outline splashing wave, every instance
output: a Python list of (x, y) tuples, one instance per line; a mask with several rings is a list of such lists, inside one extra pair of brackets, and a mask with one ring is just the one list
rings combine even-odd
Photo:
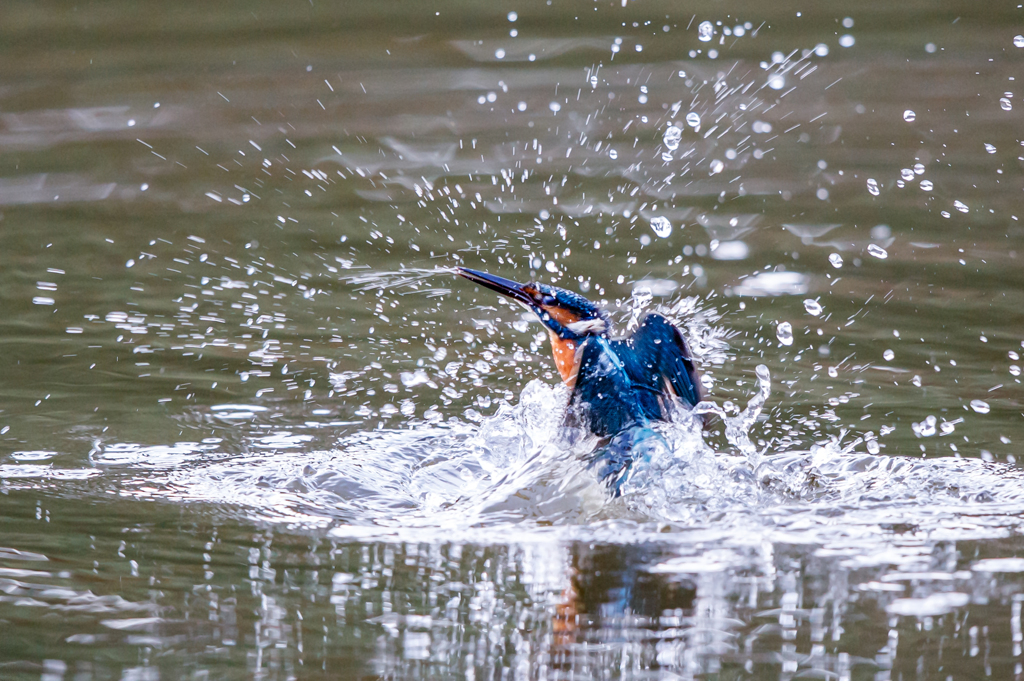
[(161, 457), (128, 458), (124, 446), (94, 452), (93, 463), (111, 471), (127, 468), (120, 493), (132, 496), (239, 506), (257, 520), (334, 528), (343, 533), (469, 533), (484, 538), (498, 529), (520, 532), (552, 528), (567, 535), (602, 535), (609, 527), (627, 525), (632, 532), (617, 538), (625, 541), (672, 526), (677, 529), (715, 528), (738, 537), (788, 536), (793, 541), (830, 543), (900, 527), (901, 531), (947, 537), (1001, 536), (1020, 527), (1024, 508), (1024, 482), (1016, 468), (963, 458), (921, 459), (873, 455), (857, 451), (860, 438), (844, 447), (835, 439), (805, 450), (774, 453), (758, 451), (748, 437), (771, 391), (768, 370), (758, 367), (759, 388), (743, 410), (733, 415), (709, 401), (694, 411), (715, 414), (719, 423), (706, 433), (692, 412), (679, 412), (670, 423), (657, 425), (668, 446), (659, 446), (624, 486), (622, 498), (612, 500), (587, 465), (588, 455), (598, 444), (594, 436), (561, 426), (568, 390), (536, 380), (526, 386), (517, 405), (504, 405), (477, 425), (451, 418), (446, 424), (421, 422), (408, 429), (361, 432), (344, 438), (334, 450), (271, 449), (232, 456), (202, 451), (203, 456)]

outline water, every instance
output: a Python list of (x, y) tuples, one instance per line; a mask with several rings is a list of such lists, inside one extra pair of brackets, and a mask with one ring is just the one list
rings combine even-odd
[(776, 333), (777, 338), (782, 345), (791, 346), (794, 340), (792, 324), (787, 321), (778, 323)]
[(663, 137), (663, 142), (667, 149), (674, 151), (678, 148), (682, 137), (682, 130), (678, 127), (674, 125), (670, 125), (666, 130)]
[(823, 310), (822, 306), (818, 301), (811, 299), (805, 299), (803, 302), (804, 307), (808, 314), (815, 316), (820, 316)]
[(659, 238), (666, 238), (670, 236), (672, 231), (672, 222), (663, 216), (654, 216), (650, 222), (652, 230)]
[[(842, 12), (790, 3), (683, 9), (671, 2), (498, 7), (447, 2), (395, 12), (383, 5), (146, 8), (114, 2), (63, 11), (13, 6), (0, 27), (0, 310), (0, 668), (3, 679), (310, 678), (672, 678), (999, 679), (1020, 677), (1024, 480), (1019, 468), (1022, 281), (1017, 86), (1019, 7), (903, 5), (899, 27), (881, 3)], [(680, 324), (702, 374), (708, 427), (683, 410), (658, 427), (665, 441), (612, 501), (586, 464), (594, 438), (562, 426), (565, 401), (542, 329), (519, 309), (451, 274), (458, 264), (567, 287), (603, 303), (623, 332), (655, 309)]]

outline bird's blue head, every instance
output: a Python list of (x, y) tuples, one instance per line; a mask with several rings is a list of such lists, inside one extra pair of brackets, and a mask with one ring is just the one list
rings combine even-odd
[(606, 336), (610, 329), (607, 313), (588, 299), (572, 291), (537, 282), (532, 282), (524, 284), (460, 266), (457, 271), (460, 275), (520, 303), (535, 313), (552, 334), (562, 340), (578, 342), (587, 336), (596, 335)]

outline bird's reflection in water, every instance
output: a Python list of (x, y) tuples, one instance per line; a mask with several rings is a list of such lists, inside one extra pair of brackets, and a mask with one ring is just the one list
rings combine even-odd
[(677, 623), (694, 612), (698, 591), (693, 580), (657, 573), (650, 570), (664, 555), (664, 547), (652, 545), (597, 545), (578, 543), (571, 547), (570, 585), (562, 592), (562, 598), (555, 608), (552, 624), (553, 640), (552, 661), (554, 669), (567, 674), (590, 666), (595, 645), (625, 653), (627, 648), (635, 648), (640, 657), (654, 657), (648, 663), (656, 663), (657, 654), (648, 648), (650, 640), (658, 638), (658, 632), (667, 623)]

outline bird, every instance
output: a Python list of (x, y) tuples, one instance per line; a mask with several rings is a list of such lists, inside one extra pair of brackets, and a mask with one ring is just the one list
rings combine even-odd
[(520, 304), (535, 314), (547, 329), (556, 368), (570, 391), (567, 416), (584, 426), (604, 443), (591, 456), (591, 465), (615, 497), (620, 495), (637, 462), (650, 456), (652, 446), (668, 444), (651, 426), (656, 422), (669, 420), (676, 404), (692, 408), (704, 399), (704, 390), (689, 347), (682, 332), (667, 318), (655, 312), (648, 312), (633, 333), (621, 338), (613, 338), (609, 313), (577, 292), (537, 282), (522, 283), (465, 267), (457, 267), (457, 274)]

